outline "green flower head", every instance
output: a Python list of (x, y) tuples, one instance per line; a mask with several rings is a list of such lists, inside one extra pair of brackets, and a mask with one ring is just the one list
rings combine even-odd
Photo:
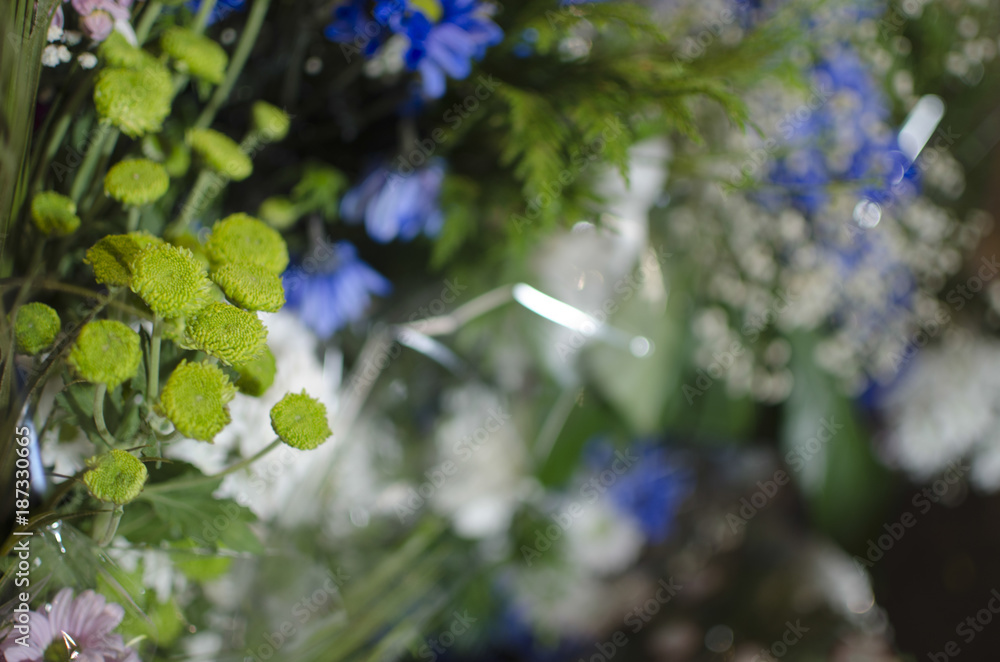
[(232, 303), (242, 308), (256, 311), (277, 312), (285, 303), (284, 289), (280, 278), (260, 265), (249, 263), (228, 263), (212, 271), (211, 276)]
[(87, 459), (88, 470), (83, 474), (83, 481), (91, 494), (98, 500), (119, 505), (127, 504), (136, 498), (142, 490), (148, 475), (145, 465), (129, 452), (119, 449), (113, 449), (107, 453)]
[(98, 77), (94, 92), (94, 103), (101, 118), (108, 121), (130, 137), (136, 137), (161, 130), (163, 121), (170, 113), (173, 91), (170, 73), (163, 66), (151, 66), (138, 70), (119, 68), (104, 69)]
[(236, 385), (240, 392), (255, 397), (261, 397), (273, 383), (276, 372), (276, 360), (269, 348), (265, 347), (263, 354), (258, 358), (245, 364), (234, 366), (239, 375)]
[(42, 233), (52, 236), (66, 236), (77, 230), (80, 225), (80, 219), (76, 214), (76, 205), (70, 198), (53, 191), (43, 191), (36, 194), (32, 200), (31, 208), (32, 218), (36, 226)]
[(300, 394), (288, 393), (272, 408), (270, 415), (272, 427), (282, 441), (295, 448), (302, 450), (311, 450), (325, 442), (332, 434), (327, 419), (326, 406), (304, 392)]
[(98, 55), (104, 62), (106, 66), (137, 70), (149, 67), (161, 67), (159, 61), (150, 53), (129, 43), (122, 34), (113, 30), (110, 35), (101, 43), (98, 49)]
[(174, 27), (165, 31), (160, 41), (160, 45), (164, 52), (174, 59), (177, 70), (214, 84), (219, 84), (223, 80), (228, 62), (228, 57), (224, 49), (217, 43), (211, 39), (186, 28)]
[(141, 357), (140, 340), (138, 334), (122, 322), (111, 320), (100, 320), (87, 323), (80, 332), (67, 360), (84, 380), (97, 384), (106, 384), (109, 390), (134, 377), (138, 370)]
[(187, 137), (192, 149), (197, 153), (208, 168), (218, 173), (223, 174), (236, 181), (244, 180), (252, 173), (253, 167), (251, 159), (242, 151), (237, 143), (227, 136), (213, 129), (201, 128), (193, 128), (188, 131)]
[(281, 140), (287, 135), (290, 125), (290, 118), (284, 111), (272, 105), (262, 101), (256, 101), (251, 108), (253, 129), (265, 142), (272, 142)]
[(218, 366), (205, 362), (193, 364), (183, 360), (169, 377), (161, 395), (159, 410), (174, 424), (178, 431), (190, 438), (211, 442), (214, 438), (231, 420), (227, 405), (235, 397), (236, 389), (222, 370)]
[(280, 196), (273, 196), (264, 200), (261, 204), (258, 211), (259, 216), (269, 225), (279, 230), (288, 228), (296, 222), (301, 215), (296, 204), (286, 197)]
[(218, 358), (228, 365), (245, 364), (259, 357), (266, 347), (267, 331), (255, 314), (225, 303), (216, 302), (208, 305), (187, 320), (185, 330), (187, 342), (196, 348)]
[(110, 168), (104, 180), (104, 186), (106, 194), (127, 205), (140, 206), (154, 202), (165, 194), (169, 185), (169, 177), (163, 166), (155, 162), (145, 159), (128, 159), (120, 162)]
[(276, 275), (281, 274), (288, 265), (289, 259), (287, 246), (279, 233), (261, 221), (244, 213), (235, 213), (215, 223), (206, 245), (206, 249), (211, 260), (218, 265), (229, 263), (248, 263), (259, 264)]
[(203, 264), (187, 249), (164, 243), (143, 248), (135, 257), (132, 263), (131, 289), (159, 316), (169, 318), (186, 316), (199, 310), (205, 305), (210, 285)]
[(56, 310), (42, 303), (34, 302), (21, 306), (16, 312), (14, 327), (17, 350), (22, 353), (34, 356), (51, 345), (61, 329), (61, 322)]
[(135, 259), (145, 247), (163, 244), (162, 240), (152, 235), (142, 232), (133, 232), (127, 234), (111, 235), (105, 236), (87, 251), (84, 262), (93, 268), (97, 282), (112, 286), (121, 286), (131, 284), (132, 266)]

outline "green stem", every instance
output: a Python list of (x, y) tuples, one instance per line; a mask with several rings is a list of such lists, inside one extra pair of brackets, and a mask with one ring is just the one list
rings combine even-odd
[[(74, 179), (69, 198), (70, 197), (74, 203), (79, 203), (81, 198), (86, 191), (90, 182), (93, 172), (102, 155), (104, 143), (107, 137), (108, 133), (103, 133), (88, 144), (88, 148), (83, 161)], [(106, 130), (111, 131), (110, 127)]]
[(158, 17), (162, 9), (162, 3), (157, 0), (154, 0), (148, 4), (136, 29), (136, 35), (139, 46), (142, 46), (148, 37), (153, 24)]
[(133, 232), (137, 230), (139, 225), (141, 209), (137, 206), (131, 206), (128, 210), (127, 232)]
[(168, 230), (167, 235), (173, 237), (181, 235), (187, 228), (197, 211), (206, 208), (209, 200), (206, 196), (214, 174), (208, 170), (201, 170), (182, 208), (178, 218)]
[(250, 457), (236, 463), (216, 474), (203, 476), (185, 481), (166, 482), (144, 487), (143, 494), (184, 489), (210, 483), (229, 474), (249, 466), (282, 444), (280, 438), (274, 440), (267, 446)]
[(197, 120), (195, 126), (203, 128), (210, 126), (217, 112), (230, 93), (247, 60), (254, 45), (265, 18), (271, 0), (256, 0), (248, 16), (243, 33), (230, 61), (224, 81), (218, 86), (209, 102), (205, 107)]
[(197, 13), (191, 29), (195, 32), (199, 34), (203, 32), (207, 24), (208, 19), (216, 3), (216, 0), (202, 0), (198, 13)]
[[(116, 533), (123, 514), (123, 507), (116, 504), (110, 512), (110, 517), (108, 517), (107, 525), (101, 538), (97, 540), (99, 546), (105, 547), (111, 543)], [(99, 529), (97, 523), (104, 518), (99, 517), (95, 522), (95, 531)]]
[(102, 440), (107, 444), (109, 448), (113, 448), (116, 444), (114, 437), (111, 435), (105, 423), (103, 409), (107, 388), (107, 384), (96, 384), (95, 387), (93, 409), (93, 416), (95, 425)]

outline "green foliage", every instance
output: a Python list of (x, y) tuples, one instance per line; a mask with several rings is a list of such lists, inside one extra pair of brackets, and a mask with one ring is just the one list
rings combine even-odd
[(270, 349), (265, 347), (263, 354), (258, 358), (250, 362), (234, 366), (239, 376), (236, 382), (236, 386), (240, 392), (256, 397), (263, 395), (273, 384), (277, 368), (275, 358)]

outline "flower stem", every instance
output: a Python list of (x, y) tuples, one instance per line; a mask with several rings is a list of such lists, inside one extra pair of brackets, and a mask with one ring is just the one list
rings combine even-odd
[(182, 234), (187, 228), (197, 211), (203, 210), (209, 200), (206, 195), (212, 182), (212, 173), (207, 170), (201, 170), (186, 200), (176, 221), (170, 226), (165, 234), (171, 237), (176, 237)]
[(203, 32), (207, 24), (208, 19), (216, 3), (216, 0), (202, 0), (201, 4), (191, 29), (195, 32), (199, 34)]
[(93, 414), (95, 425), (102, 440), (107, 444), (109, 448), (113, 448), (116, 443), (114, 438), (110, 433), (106, 425), (104, 418), (103, 407), (107, 389), (107, 384), (96, 384), (94, 393)]
[(137, 230), (139, 226), (140, 216), (140, 208), (137, 206), (130, 206), (128, 212), (127, 232), (133, 232)]
[(159, 371), (160, 355), (163, 321), (159, 316), (155, 316), (153, 323), (150, 344), (149, 362), (147, 368), (147, 392), (146, 396), (149, 407), (152, 408), (158, 395), (159, 381)]
[[(96, 540), (99, 546), (104, 547), (111, 543), (116, 533), (123, 514), (123, 507), (120, 505), (115, 505), (111, 511), (103, 511), (111, 515), (107, 518), (107, 525), (101, 538)], [(98, 524), (104, 520), (104, 517), (98, 517), (95, 521), (95, 532), (99, 529)]]
[(165, 482), (145, 487), (140, 496), (149, 493), (185, 489), (212, 482), (224, 476), (249, 466), (282, 444), (280, 438), (274, 440), (267, 446), (248, 458), (242, 460), (215, 474), (203, 476), (184, 481)]
[(148, 37), (153, 24), (158, 17), (162, 9), (162, 4), (159, 0), (154, 0), (148, 4), (136, 29), (136, 34), (138, 45), (142, 46)]

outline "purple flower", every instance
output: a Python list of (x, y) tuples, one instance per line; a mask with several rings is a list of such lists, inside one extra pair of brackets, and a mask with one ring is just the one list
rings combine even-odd
[[(0, 644), (0, 651), (7, 662), (42, 662), (53, 659), (76, 660), (80, 662), (139, 662), (138, 654), (124, 644), (121, 636), (112, 632), (124, 618), (124, 609), (119, 605), (105, 602), (105, 598), (90, 590), (84, 591), (74, 599), (72, 589), (63, 588), (44, 611), (29, 611), (27, 617), (28, 635), (21, 635), (15, 627)], [(22, 645), (19, 640), (26, 641), (27, 645)]]
[(444, 177), (444, 169), (440, 160), (434, 160), (426, 167), (416, 170), (406, 165), (409, 172), (381, 167), (376, 168), (357, 186), (349, 191), (341, 201), (341, 215), (347, 223), (358, 223), (364, 221), (367, 234), (377, 242), (387, 243), (397, 238), (408, 242), (422, 232), (433, 237), (441, 228), (443, 217), (437, 203)]
[(81, 28), (93, 40), (99, 42), (107, 38), (113, 30), (118, 30), (134, 45), (137, 41), (130, 23), (130, 10), (132, 0), (72, 0), (72, 5), (79, 15)]
[(372, 293), (383, 297), (391, 292), (392, 286), (387, 280), (358, 257), (355, 247), (349, 242), (343, 241), (332, 245), (319, 241), (308, 257), (286, 272), (283, 278), (286, 295), (286, 307), (295, 310), (304, 323), (323, 339), (327, 339), (342, 327), (363, 317), (372, 300)]

